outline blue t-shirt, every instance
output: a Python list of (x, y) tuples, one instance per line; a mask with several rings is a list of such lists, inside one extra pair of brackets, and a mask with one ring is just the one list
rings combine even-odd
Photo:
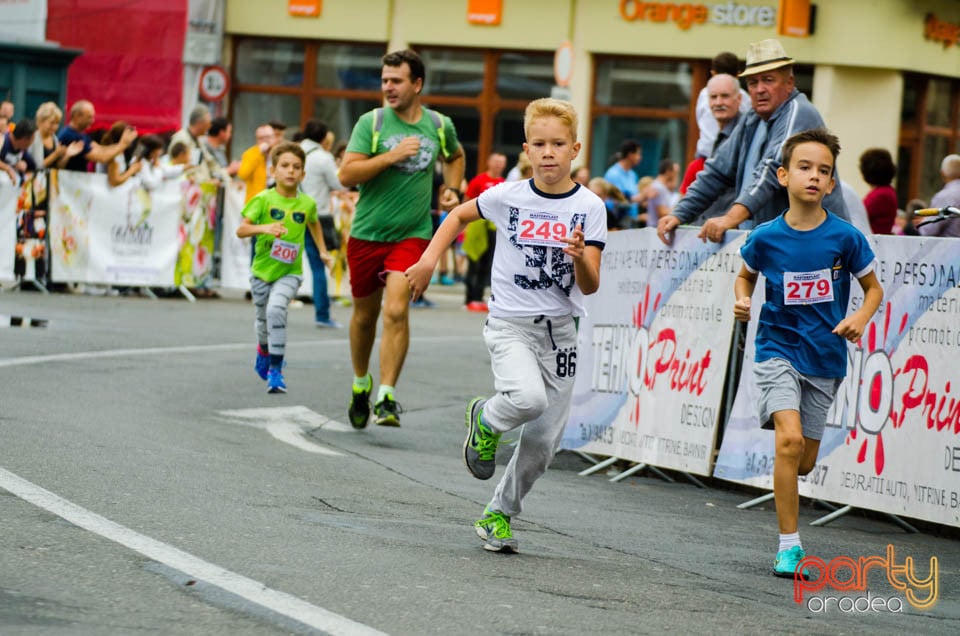
[[(639, 179), (635, 171), (631, 169), (624, 169), (618, 161), (609, 167), (604, 175), (604, 179), (619, 189), (629, 201), (637, 193), (637, 187)], [(637, 203), (631, 202), (629, 206), (629, 214), (630, 218), (637, 218), (639, 214), (639, 209)]]
[(875, 256), (866, 237), (849, 223), (828, 212), (824, 222), (812, 230), (800, 231), (789, 227), (783, 215), (759, 226), (749, 234), (741, 250), (744, 263), (751, 272), (761, 272), (765, 278), (766, 301), (761, 310), (755, 345), (757, 362), (777, 357), (786, 359), (803, 375), (842, 379), (846, 374), (846, 339), (831, 332), (846, 315), (852, 275), (858, 279), (873, 270)]
[(37, 168), (36, 163), (28, 151), (24, 150), (16, 150), (13, 145), (12, 132), (9, 132), (3, 136), (2, 146), (0, 144), (0, 159), (9, 166), (14, 168), (19, 161), (23, 160), (27, 167), (25, 172), (35, 172)]
[(86, 172), (89, 160), (86, 158), (92, 147), (92, 141), (90, 137), (84, 133), (82, 133), (69, 126), (62, 129), (58, 135), (58, 140), (61, 144), (66, 146), (78, 140), (84, 143), (83, 151), (68, 160), (63, 169)]

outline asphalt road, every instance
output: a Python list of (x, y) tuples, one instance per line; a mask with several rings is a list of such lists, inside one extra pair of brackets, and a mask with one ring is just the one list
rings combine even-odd
[[(916, 575), (929, 575), (931, 557), (938, 559), (936, 605), (916, 610), (878, 567), (868, 576), (872, 607), (864, 611), (866, 592), (808, 591), (802, 604), (793, 602), (794, 583), (770, 576), (777, 528), (771, 503), (741, 511), (735, 506), (757, 494), (710, 481), (707, 488), (640, 475), (612, 484), (606, 472), (580, 478), (585, 459), (563, 452), (527, 500), (526, 512), (513, 522), (521, 553), (514, 556), (486, 553), (471, 528), (496, 483), (473, 480), (461, 463), (466, 400), (493, 388), (481, 334), (482, 316), (461, 311), (459, 290), (430, 290), (437, 308), (412, 311), (412, 345), (397, 397), (404, 407), (401, 430), (344, 426), (351, 374), (346, 330), (315, 330), (310, 306), (291, 309), (286, 395), (268, 395), (253, 371), (252, 307), (239, 296), (201, 301), (0, 293), (0, 634), (263, 634), (280, 633), (500, 634), (819, 633), (960, 634), (960, 544), (956, 530), (910, 534), (882, 518), (853, 513), (819, 529), (805, 525), (825, 512), (804, 502), (801, 533), (808, 552), (826, 559), (883, 555), (892, 543), (898, 564), (912, 556)], [(11, 326), (10, 316), (47, 320), (45, 327)], [(350, 309), (335, 307), (334, 317), (346, 324)]]

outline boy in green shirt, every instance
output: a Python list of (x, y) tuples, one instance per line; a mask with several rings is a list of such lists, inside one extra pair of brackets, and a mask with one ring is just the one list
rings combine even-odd
[(251, 267), (251, 292), (256, 312), (255, 327), (258, 343), (255, 370), (261, 378), (266, 380), (268, 393), (287, 393), (282, 371), (286, 342), (287, 308), (302, 283), (302, 257), (306, 229), (311, 232), (324, 263), (329, 267), (333, 263), (324, 243), (315, 201), (298, 189), (304, 175), (305, 153), (298, 144), (286, 142), (275, 146), (271, 156), (276, 186), (259, 193), (246, 204), (242, 213), (243, 219), (237, 231), (238, 238), (254, 237), (254, 255)]

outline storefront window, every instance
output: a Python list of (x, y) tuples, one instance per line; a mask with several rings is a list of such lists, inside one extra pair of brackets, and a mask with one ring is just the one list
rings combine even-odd
[(379, 100), (345, 100), (337, 98), (321, 98), (314, 101), (313, 118), (319, 119), (327, 124), (329, 128), (336, 136), (337, 141), (348, 140), (353, 128), (360, 116), (369, 111), (382, 105)]
[(502, 99), (519, 99), (528, 101), (550, 95), (554, 80), (553, 60), (552, 56), (523, 53), (515, 53), (507, 52), (500, 56), (497, 66), (497, 94)]
[(334, 89), (365, 90), (380, 91), (383, 47), (379, 45), (369, 45), (321, 43), (316, 46), (316, 66), (315, 83), (317, 87)]
[(911, 199), (918, 198), (928, 201), (943, 186), (940, 169), (943, 158), (949, 154), (960, 151), (960, 126), (957, 121), (960, 110), (960, 81), (937, 77), (915, 74), (905, 74), (898, 156), (899, 161), (897, 184), (899, 202), (902, 207)]
[(656, 176), (658, 169), (658, 165), (662, 159), (670, 158), (684, 166), (687, 134), (687, 124), (685, 119), (652, 119), (612, 116), (601, 116), (594, 119), (593, 139), (590, 166), (592, 176), (602, 176), (615, 160), (621, 142), (631, 139), (639, 142), (642, 148), (642, 162), (634, 168), (639, 176)]
[(300, 121), (300, 100), (299, 96), (273, 93), (263, 93), (245, 92), (236, 95), (233, 107), (233, 125), (232, 156), (238, 159), (243, 151), (254, 144), (256, 128), (265, 123), (276, 120), (296, 129)]
[(292, 41), (251, 39), (241, 41), (237, 46), (235, 59), (236, 81), (241, 84), (275, 85), (280, 86), (299, 86), (303, 83), (305, 45), (300, 42)]
[(622, 59), (607, 59), (597, 65), (595, 101), (600, 105), (611, 106), (641, 107), (674, 110), (685, 113), (689, 107), (692, 84), (692, 73), (690, 64), (680, 62)]
[(952, 110), (951, 107), (951, 81), (944, 79), (931, 79), (928, 84), (926, 96), (926, 125), (944, 127), (950, 126)]
[(485, 63), (483, 53), (471, 51), (457, 51), (438, 49), (427, 49), (420, 52), (426, 68), (426, 80), (423, 93), (433, 95), (449, 95), (478, 96), (483, 89), (483, 83)]

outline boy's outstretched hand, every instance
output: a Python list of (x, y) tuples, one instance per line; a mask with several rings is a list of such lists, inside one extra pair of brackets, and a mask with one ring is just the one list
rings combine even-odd
[(751, 310), (751, 299), (748, 295), (737, 300), (734, 305), (734, 316), (736, 320), (743, 322), (749, 322)]
[(561, 240), (569, 245), (562, 249), (563, 252), (575, 259), (583, 257), (585, 245), (584, 234), (582, 230), (582, 226), (578, 224), (570, 236), (563, 237)]
[(404, 273), (406, 279), (411, 290), (411, 300), (418, 300), (428, 287), (433, 273), (434, 267), (424, 263), (422, 259), (408, 268)]

